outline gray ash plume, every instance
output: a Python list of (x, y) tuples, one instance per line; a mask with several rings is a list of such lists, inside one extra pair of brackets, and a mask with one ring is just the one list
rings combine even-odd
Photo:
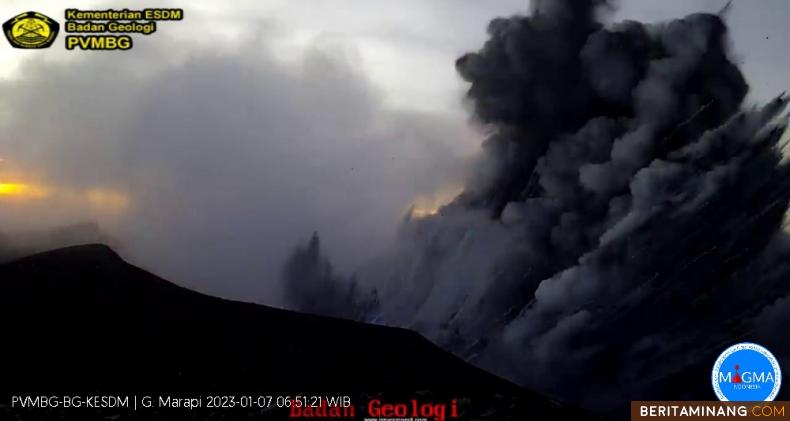
[[(455, 64), (460, 75), (471, 84), (467, 95), (476, 119), (490, 132), (477, 166), (463, 193), (434, 216), (408, 219), (401, 228), (397, 253), (359, 271), (360, 283), (378, 288), (380, 303), (362, 319), (413, 328), (461, 356), (524, 385), (585, 406), (608, 410), (630, 399), (680, 396), (671, 389), (684, 374), (713, 363), (706, 359), (738, 340), (751, 339), (770, 347), (784, 362), (790, 362), (790, 342), (773, 334), (790, 326), (790, 239), (783, 229), (790, 196), (790, 168), (782, 159), (784, 123), (779, 121), (788, 100), (783, 95), (761, 107), (746, 107), (747, 83), (728, 53), (727, 26), (719, 14), (695, 14), (670, 22), (649, 25), (632, 21), (605, 26), (596, 19), (606, 2), (590, 0), (535, 1), (531, 15), (496, 19), (489, 24), (489, 39), (479, 51), (462, 56)], [(346, 308), (348, 299), (327, 293), (319, 306), (301, 309), (325, 313), (327, 308)], [(298, 283), (297, 277), (285, 276), (288, 283)]]
[(286, 301), (296, 310), (328, 316), (352, 319), (362, 319), (375, 310), (377, 303), (375, 288), (365, 300), (359, 297), (360, 293), (357, 288), (357, 281), (353, 278), (348, 281), (335, 275), (330, 262), (321, 252), (320, 241), (318, 234), (314, 232), (308, 244), (305, 248), (299, 248), (292, 253), (285, 265), (284, 272), (284, 277), (290, 281), (285, 285), (284, 292)]

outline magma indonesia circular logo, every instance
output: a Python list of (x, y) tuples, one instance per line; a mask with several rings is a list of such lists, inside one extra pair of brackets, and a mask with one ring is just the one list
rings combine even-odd
[(47, 48), (53, 44), (59, 32), (59, 24), (50, 18), (40, 13), (31, 11), (17, 15), (3, 24), (3, 31), (7, 39), (12, 46), (16, 48), (29, 49), (36, 49)]
[(740, 343), (726, 349), (717, 359), (712, 370), (712, 386), (720, 401), (774, 401), (781, 387), (781, 370), (777, 360), (772, 353), (762, 346), (752, 343)]

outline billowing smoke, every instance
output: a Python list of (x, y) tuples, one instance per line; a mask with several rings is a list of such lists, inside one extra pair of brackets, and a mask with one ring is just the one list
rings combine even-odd
[[(790, 325), (790, 239), (782, 229), (790, 195), (790, 169), (782, 160), (784, 124), (776, 123), (788, 101), (782, 96), (762, 107), (743, 104), (749, 86), (728, 53), (727, 27), (721, 15), (696, 14), (666, 23), (648, 25), (631, 21), (603, 26), (598, 15), (609, 7), (601, 0), (534, 0), (531, 15), (492, 20), (487, 41), (481, 49), (457, 60), (457, 71), (470, 85), (467, 97), (477, 119), (490, 133), (474, 173), (459, 196), (433, 216), (407, 218), (401, 226), (397, 253), (359, 269), (353, 292), (325, 295), (320, 305), (310, 307), (311, 300), (293, 300), (301, 310), (333, 313), (326, 308), (366, 308), (364, 319), (414, 328), (453, 352), (520, 383), (562, 399), (605, 410), (635, 398), (685, 397), (703, 399), (709, 391), (708, 373), (713, 360), (723, 348), (745, 338), (761, 342), (785, 359), (790, 358), (790, 343), (775, 336)], [(346, 283), (328, 270), (311, 278), (316, 286), (336, 282), (334, 289), (344, 290)], [(310, 247), (320, 255), (315, 239)]]
[[(221, 296), (280, 305), (279, 268), (298, 239), (319, 229), (339, 268), (356, 265), (356, 259), (390, 243), (399, 219), (415, 195), (432, 191), (443, 178), (452, 179), (463, 157), (446, 146), (456, 139), (474, 133), (440, 113), (393, 109), (385, 102), (381, 89), (368, 78), (353, 40), (336, 37), (309, 39), (292, 48), (291, 33), (268, 22), (251, 22), (242, 36), (225, 45), (221, 34), (207, 46), (158, 33), (126, 52), (41, 51), (30, 55), (14, 76), (0, 80), (0, 128), (0, 261), (36, 251), (83, 242), (108, 242), (130, 261), (182, 285)], [(202, 35), (212, 25), (198, 20), (196, 11), (178, 25), (179, 34)]]

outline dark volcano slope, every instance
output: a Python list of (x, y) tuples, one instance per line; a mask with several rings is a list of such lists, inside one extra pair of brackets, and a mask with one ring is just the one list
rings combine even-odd
[[(94, 245), (68, 248), (36, 255), (0, 267), (0, 315), (3, 321), (1, 358), (2, 364), (0, 414), (29, 417), (83, 419), (106, 417), (164, 419), (199, 417), (200, 411), (177, 410), (141, 412), (115, 409), (62, 409), (46, 411), (11, 408), (11, 395), (34, 394), (170, 394), (187, 397), (221, 393), (278, 395), (299, 393), (349, 394), (358, 407), (358, 419), (370, 399), (377, 396), (394, 399), (418, 398), (422, 400), (459, 398), (463, 419), (540, 419), (581, 415), (473, 367), (434, 346), (418, 334), (409, 331), (296, 313), (247, 303), (229, 301), (186, 290), (128, 264), (106, 246)], [(262, 411), (237, 409), (203, 414), (212, 419), (241, 419)], [(286, 411), (262, 412), (273, 418), (284, 418)]]

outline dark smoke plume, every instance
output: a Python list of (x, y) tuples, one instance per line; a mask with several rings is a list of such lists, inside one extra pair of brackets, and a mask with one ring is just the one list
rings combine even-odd
[(374, 289), (366, 300), (360, 299), (356, 280), (352, 278), (348, 284), (335, 276), (329, 259), (322, 254), (318, 234), (314, 233), (306, 247), (297, 249), (290, 257), (285, 265), (284, 277), (292, 281), (285, 285), (284, 291), (285, 299), (298, 309), (334, 317), (353, 319), (362, 319), (375, 310), (377, 303), (377, 294)]
[[(780, 334), (790, 325), (790, 239), (783, 229), (790, 196), (790, 168), (782, 159), (784, 124), (776, 123), (788, 101), (783, 95), (763, 107), (746, 107), (743, 102), (749, 87), (728, 53), (727, 26), (720, 15), (696, 14), (666, 23), (649, 25), (631, 21), (605, 26), (597, 20), (603, 0), (535, 0), (531, 15), (496, 19), (489, 24), (489, 39), (481, 49), (457, 60), (457, 71), (470, 85), (468, 97), (476, 119), (490, 131), (475, 175), (469, 179), (463, 193), (434, 216), (408, 219), (402, 227), (398, 253), (359, 270), (360, 283), (378, 288), (380, 301), (364, 319), (414, 328), (451, 351), (522, 384), (569, 401), (606, 411), (632, 398), (703, 398), (712, 359), (728, 345), (747, 339), (761, 342), (790, 363), (790, 342)], [(328, 308), (348, 308), (348, 299), (327, 293), (318, 307), (300, 306), (301, 310), (323, 312)]]

